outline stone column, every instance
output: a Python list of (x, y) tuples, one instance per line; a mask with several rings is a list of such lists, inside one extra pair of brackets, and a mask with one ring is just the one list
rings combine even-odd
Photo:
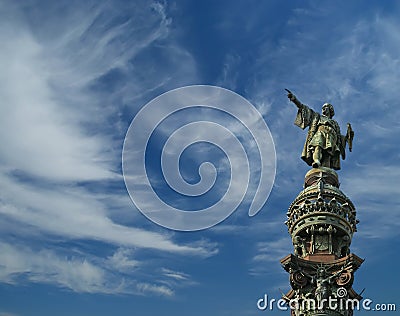
[(292, 304), (291, 315), (296, 316), (326, 315), (349, 316), (353, 315), (353, 301), (361, 300), (361, 296), (354, 291), (352, 287), (355, 272), (364, 260), (349, 252), (353, 235), (357, 230), (356, 210), (350, 199), (341, 191), (337, 173), (328, 167), (312, 168), (305, 176), (304, 188), (297, 196), (288, 209), (286, 225), (291, 236), (294, 249), (294, 253), (287, 256), (281, 260), (282, 267), (290, 274), (290, 284), (292, 288), (283, 298)]

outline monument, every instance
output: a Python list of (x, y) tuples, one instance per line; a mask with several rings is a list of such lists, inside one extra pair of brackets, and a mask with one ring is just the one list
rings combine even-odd
[(353, 235), (357, 230), (356, 210), (351, 200), (339, 189), (340, 183), (336, 170), (340, 169), (341, 159), (345, 159), (346, 147), (351, 151), (354, 134), (351, 125), (347, 124), (346, 136), (341, 134), (339, 124), (333, 119), (334, 109), (331, 104), (325, 103), (320, 114), (300, 102), (292, 92), (286, 89), (289, 100), (297, 106), (298, 110), (294, 124), (303, 129), (308, 128), (307, 134), (301, 157), (312, 168), (306, 173), (303, 189), (288, 208), (286, 225), (291, 236), (295, 254), (290, 254), (281, 260), (282, 267), (289, 273), (291, 290), (282, 296), (290, 304), (292, 316), (321, 316), (325, 315), (344, 316), (352, 316), (356, 302), (361, 300), (361, 296), (353, 290), (352, 286), (355, 272), (364, 260), (349, 252)]

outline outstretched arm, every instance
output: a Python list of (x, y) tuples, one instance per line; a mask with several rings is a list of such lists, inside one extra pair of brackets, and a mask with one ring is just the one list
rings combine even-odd
[(292, 101), (298, 108), (301, 108), (303, 105), (290, 90), (286, 89), (284, 89), (288, 92), (287, 96), (291, 102)]
[(290, 100), (291, 101), (296, 105), (298, 109), (294, 124), (299, 127), (303, 129), (304, 129), (311, 124), (313, 120), (319, 118), (318, 113), (316, 113), (306, 105), (301, 103), (291, 91), (287, 89), (285, 89), (288, 93), (287, 95)]

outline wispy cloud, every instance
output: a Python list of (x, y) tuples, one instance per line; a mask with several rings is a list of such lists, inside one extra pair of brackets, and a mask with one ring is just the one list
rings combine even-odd
[(220, 78), (217, 82), (217, 85), (233, 90), (233, 91), (236, 90), (239, 73), (238, 69), (239, 69), (241, 58), (239, 55), (233, 54), (229, 54), (225, 56), (225, 60), (223, 66), (222, 72), (220, 76)]
[(0, 213), (25, 225), (35, 228), (39, 232), (68, 237), (74, 239), (87, 239), (98, 240), (109, 243), (131, 247), (142, 247), (168, 251), (206, 255), (210, 252), (205, 248), (180, 245), (174, 243), (168, 235), (149, 231), (139, 228), (120, 225), (110, 220), (107, 215), (107, 205), (103, 204), (94, 196), (82, 189), (70, 189), (64, 188), (60, 191), (26, 185), (16, 182), (9, 178), (3, 177), (2, 182), (6, 188), (3, 193), (2, 207)]
[(4, 312), (0, 312), (0, 316), (18, 316), (18, 315), (14, 313)]
[[(36, 10), (34, 2), (19, 4), (4, 2), (0, 9), (0, 40), (4, 44), (0, 53), (1, 79), (0, 96), (1, 100), (0, 141), (6, 149), (0, 152), (0, 181), (2, 189), (0, 204), (0, 223), (4, 235), (12, 231), (19, 246), (2, 243), (2, 270), (1, 281), (14, 283), (22, 281), (51, 283), (80, 292), (122, 293), (126, 291), (142, 294), (151, 292), (169, 296), (174, 292), (163, 284), (138, 281), (135, 276), (136, 269), (144, 263), (133, 256), (131, 249), (143, 248), (185, 255), (208, 256), (216, 253), (216, 245), (204, 241), (182, 244), (175, 241), (173, 233), (157, 232), (119, 223), (129, 216), (119, 210), (119, 221), (112, 220), (114, 208), (124, 208), (127, 214), (135, 210), (124, 190), (120, 169), (122, 143), (128, 122), (153, 92), (196, 77), (195, 65), (190, 54), (178, 45), (170, 34), (171, 20), (167, 13), (166, 3), (155, 2), (149, 4), (144, 1), (130, 5), (104, 3), (98, 4), (81, 3), (65, 6), (61, 3), (49, 3), (41, 10)], [(99, 241), (118, 250), (107, 258), (89, 256), (67, 259), (60, 254), (68, 253), (68, 249), (49, 250), (53, 238), (84, 241), (89, 249), (92, 241)], [(109, 273), (108, 268), (111, 264), (120, 273), (128, 273), (125, 282)], [(149, 51), (160, 56), (164, 68), (156, 68), (154, 59), (147, 57)], [(41, 245), (38, 251), (31, 250), (32, 243)]]
[(109, 266), (118, 271), (122, 272), (126, 272), (133, 271), (141, 265), (140, 261), (133, 258), (134, 253), (132, 249), (126, 248), (119, 248), (113, 255), (108, 257), (107, 264), (108, 262)]
[(173, 279), (178, 280), (187, 280), (191, 277), (187, 274), (182, 272), (174, 271), (169, 269), (163, 268), (162, 271), (164, 274), (166, 276)]
[(166, 286), (162, 285), (158, 285), (149, 283), (139, 283), (137, 286), (138, 291), (144, 294), (154, 294), (164, 296), (172, 296), (175, 294), (174, 293), (171, 289)]
[(255, 248), (255, 254), (252, 258), (251, 267), (249, 270), (250, 275), (258, 276), (261, 275), (265, 275), (273, 273), (282, 273), (283, 271), (279, 264), (279, 260), (283, 258), (292, 252), (291, 243), (289, 237), (270, 241), (257, 242)]
[(349, 176), (343, 182), (342, 188), (355, 204), (360, 221), (359, 230), (354, 238), (378, 238), (383, 239), (398, 236), (399, 232), (399, 222), (400, 218), (399, 209), (399, 201), (400, 189), (398, 185), (398, 178), (400, 175), (400, 167), (393, 165), (383, 165), (377, 161), (377, 163), (368, 165), (359, 165), (353, 170), (349, 172)]
[(109, 284), (105, 272), (102, 268), (96, 266), (84, 259), (70, 258), (72, 259), (61, 258), (50, 250), (42, 250), (37, 252), (25, 247), (19, 247), (4, 243), (0, 243), (0, 248), (2, 252), (1, 261), (0, 281), (12, 284), (18, 282), (21, 277), (26, 277), (29, 281), (36, 282), (57, 284), (57, 285), (71, 289), (78, 292), (114, 292), (118, 285)]
[[(188, 274), (179, 273), (166, 269), (157, 274), (149, 275), (144, 267), (146, 263), (132, 258), (131, 253), (124, 249), (119, 249), (109, 258), (101, 258), (83, 253), (67, 251), (66, 249), (58, 249), (58, 252), (50, 249), (33, 249), (20, 245), (13, 245), (1, 242), (0, 247), (2, 254), (0, 261), (0, 281), (10, 284), (15, 284), (26, 281), (53, 284), (78, 293), (128, 294), (174, 296), (174, 288), (190, 285)], [(175, 275), (183, 275), (185, 279), (176, 279)], [(171, 277), (175, 278), (174, 282), (169, 282)], [(140, 272), (136, 273), (137, 268)]]

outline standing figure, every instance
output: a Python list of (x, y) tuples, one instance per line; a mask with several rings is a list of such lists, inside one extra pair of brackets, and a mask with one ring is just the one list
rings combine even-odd
[(301, 157), (307, 164), (315, 168), (322, 166), (337, 170), (340, 170), (340, 156), (345, 160), (345, 151), (346, 141), (349, 145), (349, 150), (352, 151), (352, 142), (354, 134), (349, 123), (347, 125), (347, 136), (341, 135), (340, 128), (337, 122), (332, 118), (335, 114), (333, 106), (326, 102), (322, 107), (322, 114), (317, 113), (310, 108), (299, 101), (293, 93), (286, 89), (288, 98), (297, 106), (298, 112), (294, 124), (303, 129), (309, 126), (308, 134), (304, 146)]

